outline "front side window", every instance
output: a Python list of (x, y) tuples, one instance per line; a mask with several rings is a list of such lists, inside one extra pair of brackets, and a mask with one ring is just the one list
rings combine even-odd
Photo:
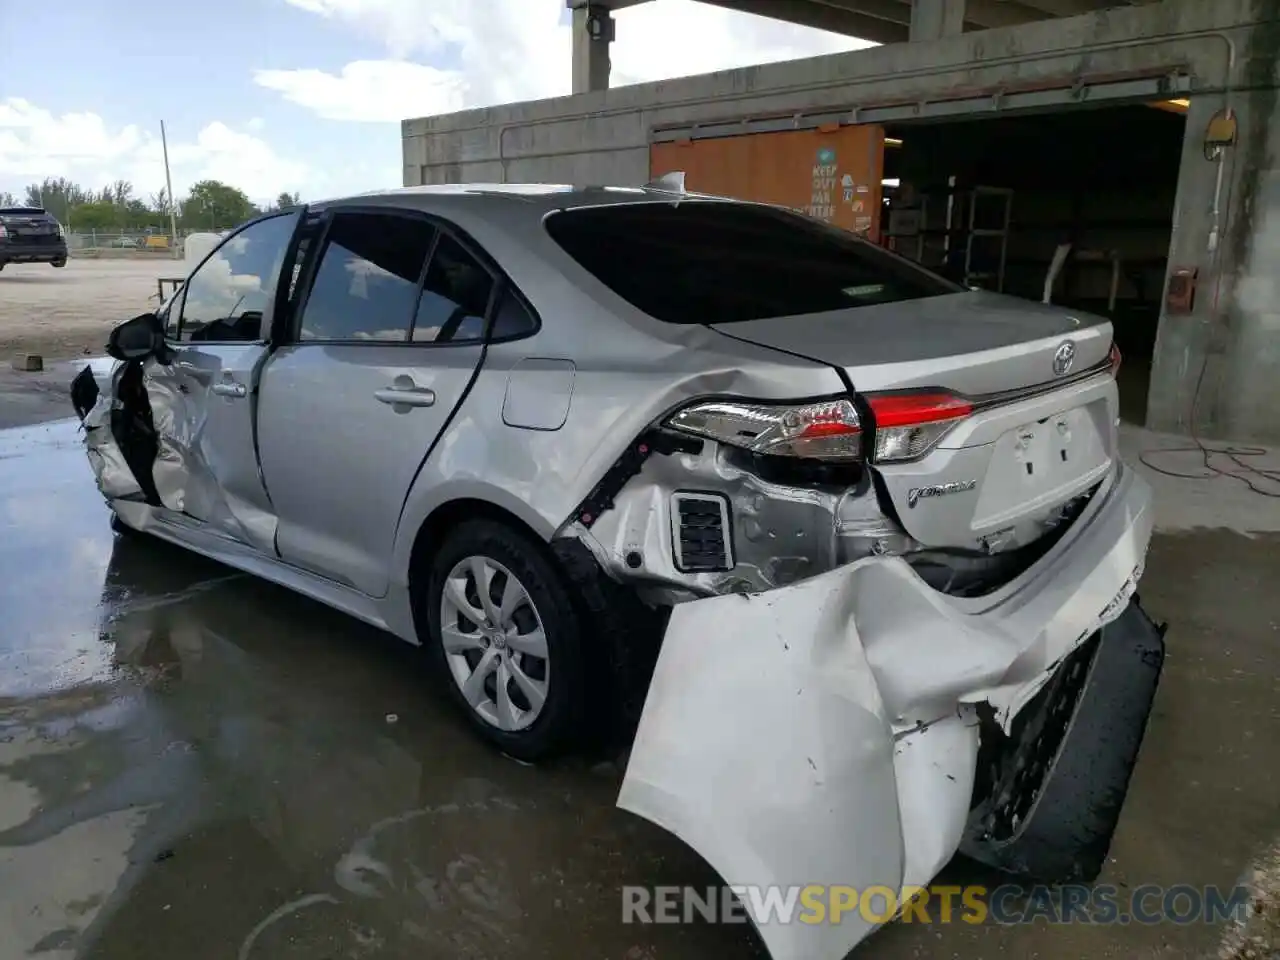
[(299, 341), (406, 342), (412, 326), (420, 279), (435, 237), (435, 227), (419, 219), (380, 213), (340, 212), (334, 215), (311, 289), (307, 295), (299, 325)]
[(827, 312), (959, 292), (963, 288), (845, 231), (778, 208), (752, 204), (693, 200), (679, 203), (622, 204), (563, 211), (546, 219), (548, 233), (573, 259), (631, 305), (659, 320), (680, 324), (724, 323)]
[(258, 341), (263, 338), (262, 323), (264, 314), (274, 300), (278, 276), (297, 221), (296, 216), (284, 215), (255, 222), (226, 240), (187, 280), (180, 296), (170, 308), (169, 334), (171, 339), (194, 342)]

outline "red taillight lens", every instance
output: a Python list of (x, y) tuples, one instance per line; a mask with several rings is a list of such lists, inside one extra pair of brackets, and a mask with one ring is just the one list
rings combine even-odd
[(1117, 375), (1121, 365), (1122, 359), (1122, 355), (1117, 346), (1113, 342), (1108, 355), (1108, 359), (1111, 372), (1113, 376)]
[(874, 415), (875, 427), (874, 461), (878, 463), (903, 462), (913, 460), (927, 453), (953, 426), (972, 412), (974, 406), (968, 401), (945, 391), (927, 390), (891, 394), (867, 395), (866, 400)]
[(0, 224), (0, 239), (3, 239), (7, 237), (7, 231), (6, 227), (2, 224)]
[(795, 404), (775, 404), (746, 401), (705, 401), (695, 403), (678, 411), (668, 419), (667, 425), (683, 432), (711, 439), (762, 454), (832, 461), (852, 461), (860, 458), (862, 446), (861, 425), (854, 405), (846, 398), (831, 399)]

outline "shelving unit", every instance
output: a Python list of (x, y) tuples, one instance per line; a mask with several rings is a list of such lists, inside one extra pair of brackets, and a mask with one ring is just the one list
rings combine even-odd
[[(944, 191), (922, 192), (918, 206), (891, 211), (887, 235), (894, 249), (924, 265), (936, 269), (951, 268), (964, 285), (982, 284), (998, 291), (1003, 291), (1012, 211), (1013, 189), (981, 185), (959, 188), (952, 179)], [(952, 264), (957, 255), (963, 256), (960, 263)]]

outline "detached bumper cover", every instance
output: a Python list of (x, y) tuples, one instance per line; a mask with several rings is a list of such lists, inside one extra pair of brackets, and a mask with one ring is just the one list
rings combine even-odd
[[(1073, 527), (1037, 566), (991, 597), (959, 601), (932, 591), (901, 558), (869, 558), (785, 588), (750, 596), (726, 595), (679, 605), (672, 614), (643, 713), (618, 805), (669, 829), (700, 853), (729, 885), (800, 887), (816, 884), (902, 889), (927, 883), (974, 831), (969, 825), (981, 725), (1018, 732), (1017, 719), (1078, 649), (1127, 610), (1151, 535), (1151, 491), (1135, 474), (1121, 468)], [(773, 917), (753, 917), (774, 960), (841, 958), (876, 925), (852, 910), (837, 924), (778, 923)], [(1089, 749), (1098, 727), (1083, 715), (1094, 707), (1086, 689), (1065, 743)], [(1149, 709), (1149, 696), (1138, 717), (1112, 712), (1106, 722), (1137, 725), (1133, 754)], [(1038, 794), (1039, 818), (1058, 808), (1053, 779)]]

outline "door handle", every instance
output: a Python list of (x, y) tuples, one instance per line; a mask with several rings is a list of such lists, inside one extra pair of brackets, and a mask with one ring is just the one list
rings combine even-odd
[(244, 398), (247, 394), (247, 389), (244, 384), (231, 381), (223, 381), (212, 386), (211, 391), (215, 394), (235, 398)]
[(376, 390), (374, 396), (380, 402), (391, 405), (400, 405), (418, 407), (428, 407), (434, 405), (436, 398), (434, 391), (428, 388), (410, 387), (392, 387)]

